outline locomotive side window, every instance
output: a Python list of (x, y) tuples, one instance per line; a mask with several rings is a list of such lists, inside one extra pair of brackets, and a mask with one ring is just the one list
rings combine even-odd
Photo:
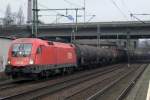
[(18, 42), (18, 44), (14, 44), (12, 47), (12, 56), (15, 57), (25, 57), (30, 55), (31, 54), (32, 44), (24, 43), (19, 44)]

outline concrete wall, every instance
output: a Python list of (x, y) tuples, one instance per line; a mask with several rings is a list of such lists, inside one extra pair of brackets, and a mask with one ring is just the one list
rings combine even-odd
[(8, 39), (0, 38), (0, 72), (3, 71), (4, 71), (6, 63), (7, 63), (7, 59), (8, 51), (10, 44), (12, 40)]

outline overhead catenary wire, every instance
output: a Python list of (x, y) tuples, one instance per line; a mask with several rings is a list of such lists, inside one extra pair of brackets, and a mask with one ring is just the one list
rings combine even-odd
[(84, 0), (83, 5), (84, 6), (81, 6), (75, 3), (73, 3), (68, 0), (64, 0), (64, 1), (72, 6), (78, 6), (84, 8), (84, 22), (86, 22), (86, 18), (88, 16), (93, 16), (91, 17), (87, 20), (87, 22), (89, 22), (94, 18), (95, 18), (96, 15), (95, 14), (87, 15), (88, 14), (85, 9), (86, 8), (85, 5), (86, 7), (85, 1), (86, 0)]
[(129, 13), (131, 18), (133, 18), (139, 21), (140, 22), (145, 23), (143, 24), (147, 24), (145, 22), (140, 19), (141, 18), (136, 17), (136, 15), (141, 16), (145, 16), (150, 15), (150, 14), (144, 13), (139, 14), (135, 13), (132, 13), (132, 12), (126, 4), (124, 0), (121, 0), (122, 4), (123, 6), (124, 4), (124, 6)]
[(128, 13), (132, 13), (128, 6), (126, 4), (124, 0), (121, 0), (122, 6), (123, 4), (126, 9), (124, 10), (127, 10)]
[[(48, 7), (39, 3), (38, 4), (38, 5), (46, 9), (50, 9)], [(58, 14), (62, 14), (60, 13), (55, 10), (51, 10), (54, 12)]]
[[(58, 10), (62, 11), (66, 11), (66, 12), (65, 16), (69, 16), (68, 13), (68, 11), (76, 11), (76, 17), (77, 15), (78, 11), (83, 10), (84, 10), (84, 7), (78, 8), (60, 8), (62, 9), (58, 8), (54, 9), (49, 9), (49, 8), (44, 6), (40, 4), (40, 6), (44, 7), (45, 8), (47, 9), (39, 9), (39, 11), (55, 11), (56, 12)], [(60, 16), (65, 14), (61, 14), (57, 12), (56, 17), (57, 20), (57, 16)], [(63, 17), (64, 17), (64, 16), (63, 15)], [(78, 18), (76, 18), (76, 19), (77, 19)]]
[[(80, 6), (82, 8), (80, 9), (85, 9), (83, 5), (83, 7), (77, 4), (73, 3), (68, 0), (63, 0), (72, 6)], [(64, 15), (60, 13), (55, 10), (49, 10), (52, 11), (56, 13), (56, 17), (60, 15)], [(38, 3), (40, 7), (44, 8), (45, 9), (49, 9), (49, 8), (42, 4)], [(96, 15), (93, 16), (93, 13), (92, 16), (91, 14), (92, 18), (90, 16), (90, 20), (89, 18), (88, 22), (92, 20)], [(68, 10), (66, 13), (67, 15)], [(41, 14), (40, 16), (42, 16)], [(87, 14), (86, 16), (88, 16)], [(73, 7), (73, 9), (74, 9), (74, 8)], [(44, 15), (43, 14), (43, 16), (44, 16)], [(59, 19), (60, 19), (60, 18), (59, 17)], [(85, 20), (85, 19), (84, 18), (84, 20)]]
[(86, 22), (89, 22), (97, 15), (92, 15), (88, 21)]
[[(51, 11), (56, 13), (55, 17), (56, 16), (57, 17), (59, 15), (64, 15), (55, 10), (51, 10)], [(48, 7), (39, 3), (37, 4), (43, 8), (48, 9), (50, 9)], [(58, 20), (62, 19), (62, 17), (58, 18), (52, 21), (52, 23), (55, 23), (56, 21), (56, 24)], [(40, 14), (40, 16), (41, 16), (41, 15)], [(44, 15), (43, 14), (43, 16), (44, 16)], [(47, 16), (47, 15), (46, 14), (46, 16)]]
[(127, 21), (128, 19), (128, 17), (126, 15), (120, 8), (114, 0), (110, 0), (112, 3), (118, 10)]
[(143, 16), (147, 15), (145, 16), (149, 15), (150, 15), (150, 14), (142, 13), (143, 14), (138, 14), (130, 13), (134, 15), (140, 15), (142, 16), (145, 15)]
[(68, 0), (64, 0), (64, 1), (72, 6), (75, 6), (76, 8), (76, 6), (84, 8), (84, 22), (86, 22), (86, 6), (85, 8), (86, 5), (85, 0), (82, 1), (84, 1), (82, 6), (75, 3), (71, 2)]
[(134, 18), (140, 22), (144, 23), (142, 24), (147, 24), (139, 18), (134, 15), (146, 16), (145, 15), (147, 16), (148, 15), (150, 15), (150, 14), (142, 13), (144, 14), (138, 14), (130, 13), (130, 16)]
[(82, 6), (75, 3), (71, 2), (68, 0), (64, 0), (64, 1), (72, 6), (77, 7), (75, 6), (81, 7), (82, 7)]

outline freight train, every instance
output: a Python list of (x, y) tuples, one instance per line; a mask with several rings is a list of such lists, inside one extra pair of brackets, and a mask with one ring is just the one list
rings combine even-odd
[(121, 49), (113, 48), (100, 48), (91, 46), (75, 44), (67, 43), (56, 42), (43, 40), (35, 38), (21, 38), (13, 41), (9, 49), (7, 65), (6, 66), (5, 71), (7, 75), (11, 75), (13, 78), (22, 77), (48, 77), (51, 75), (58, 73), (67, 73), (75, 70), (76, 69), (91, 67), (95, 65), (110, 63), (116, 62), (125, 58), (126, 54), (126, 51)]

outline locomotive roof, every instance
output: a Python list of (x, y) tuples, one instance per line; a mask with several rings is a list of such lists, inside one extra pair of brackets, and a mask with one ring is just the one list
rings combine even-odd
[(20, 38), (15, 40), (14, 39), (13, 43), (39, 43), (43, 42), (44, 44), (44, 41), (40, 39), (36, 38)]
[(50, 45), (52, 45), (56, 47), (61, 47), (65, 48), (74, 47), (72, 44), (66, 43), (57, 42), (49, 41), (44, 40), (36, 38), (19, 38), (21, 39), (17, 39), (12, 42), (13, 43), (38, 43), (36, 44), (41, 43), (47, 46)]

